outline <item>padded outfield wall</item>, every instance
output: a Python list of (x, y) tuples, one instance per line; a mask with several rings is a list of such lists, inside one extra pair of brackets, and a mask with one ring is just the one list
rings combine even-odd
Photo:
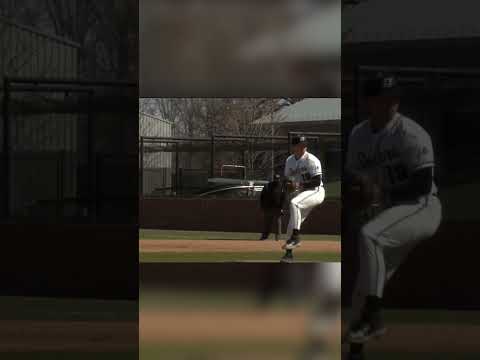
[[(139, 208), (140, 216), (140, 227), (145, 228), (188, 230), (216, 231), (239, 232), (261, 232), (262, 226), (262, 213), (257, 200), (190, 199), (160, 198), (158, 199), (141, 199)], [(326, 200), (322, 205), (312, 211), (302, 229), (302, 233), (317, 234), (340, 234), (341, 226), (341, 203), (337, 200)], [(284, 217), (283, 225), (285, 230), (288, 220), (288, 212)]]

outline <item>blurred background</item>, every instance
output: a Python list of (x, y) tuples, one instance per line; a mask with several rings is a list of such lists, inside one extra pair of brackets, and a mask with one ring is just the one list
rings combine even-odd
[(256, 96), (301, 96), (340, 97), (341, 5), (340, 0), (255, 1), (221, 0), (198, 1), (140, 0), (140, 49), (140, 97), (163, 96), (237, 96), (241, 95)]
[(0, 358), (19, 359), (111, 359), (138, 359), (138, 353), (138, 199), (137, 195), (138, 153), (138, 1), (131, 0), (1, 0), (0, 5), (0, 154), (0, 230), (2, 241), (0, 258)]
[[(480, 25), (475, 15), (478, 2), (471, 0), (461, 0), (456, 2), (375, 0), (345, 0), (342, 15), (343, 46), (342, 51), (342, 134), (345, 144), (353, 126), (365, 118), (361, 87), (364, 81), (379, 72), (394, 73), (403, 91), (399, 112), (411, 118), (426, 130), (431, 137), (435, 154), (435, 179), (442, 205), (442, 222), (436, 234), (420, 244), (400, 267), (385, 290), (384, 303), (388, 335), (379, 342), (373, 342), (367, 349), (368, 359), (474, 359), (478, 357), (479, 345), (475, 335), (479, 331), (480, 315), (480, 291), (476, 272), (472, 270), (471, 264), (478, 262), (479, 245), (479, 214), (472, 199), (478, 198), (480, 173), (477, 164), (480, 154), (476, 139), (480, 129), (478, 99), (480, 95), (480, 53), (470, 51), (480, 45)], [(342, 216), (342, 293), (345, 309), (349, 306), (357, 271), (356, 230), (351, 221), (348, 204), (344, 204)], [(346, 147), (343, 154), (349, 153)]]
[(340, 359), (340, 298), (341, 284), (339, 263), (311, 264), (298, 264), (286, 267), (279, 264), (140, 264), (140, 360), (157, 359), (161, 356), (174, 359)]

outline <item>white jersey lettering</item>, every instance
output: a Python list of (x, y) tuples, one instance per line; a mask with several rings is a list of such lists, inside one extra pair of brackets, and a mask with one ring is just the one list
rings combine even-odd
[[(432, 143), (430, 137), (422, 127), (409, 118), (397, 113), (387, 126), (377, 133), (372, 132), (368, 121), (362, 122), (353, 129), (349, 139), (349, 144), (346, 167), (349, 172), (366, 171), (374, 172), (374, 176), (379, 176), (379, 180), (388, 188), (408, 182), (415, 171), (425, 167), (434, 167), (434, 156)], [(436, 185), (432, 183), (432, 194), (437, 192)]]
[[(320, 160), (311, 153), (305, 152), (305, 154), (297, 160), (294, 155), (289, 156), (286, 161), (285, 167), (285, 171), (284, 176), (301, 184), (305, 182), (318, 175), (322, 175), (322, 169), (321, 165)], [(320, 184), (323, 185), (323, 182)]]

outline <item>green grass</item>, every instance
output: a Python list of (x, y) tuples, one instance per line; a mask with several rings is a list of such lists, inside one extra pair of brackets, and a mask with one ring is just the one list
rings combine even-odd
[[(52, 321), (66, 322), (79, 321), (89, 321), (93, 323), (97, 321), (111, 321), (115, 327), (115, 321), (130, 321), (134, 327), (138, 318), (138, 303), (134, 301), (88, 299), (73, 299), (9, 296), (0, 296), (0, 321), (13, 320)], [(56, 351), (50, 350), (38, 351), (29, 351), (27, 342), (25, 351), (5, 352), (0, 351), (0, 359), (19, 360), (48, 360), (52, 359), (79, 360), (133, 360), (138, 358), (138, 351), (134, 350), (114, 351)]]
[(140, 294), (139, 307), (142, 309), (152, 308), (153, 309), (163, 308), (174, 309), (182, 308), (199, 310), (200, 309), (230, 310), (239, 308), (246, 309), (254, 308), (258, 303), (258, 299), (254, 294), (243, 291), (225, 291), (216, 289), (192, 290), (175, 289), (175, 291), (171, 291), (147, 288), (140, 288)]
[(34, 352), (6, 352), (4, 353), (0, 352), (0, 358), (11, 360), (49, 360), (54, 359), (77, 360), (117, 360), (138, 360), (138, 351), (108, 352), (109, 351), (101, 352), (81, 352), (73, 351), (69, 352), (65, 351), (60, 352), (48, 351), (36, 351)]
[[(284, 252), (280, 251), (265, 251), (261, 252), (253, 251), (229, 252), (211, 252), (179, 253), (169, 252), (147, 253), (144, 252), (140, 253), (140, 262), (216, 262), (249, 261), (279, 261)], [(140, 229), (139, 236), (141, 240), (244, 240), (258, 241), (259, 233), (218, 232), (208, 231), (160, 230), (156, 229)], [(335, 253), (311, 252), (300, 252), (295, 255), (295, 260), (301, 262), (337, 262), (341, 261), (341, 254)], [(302, 241), (341, 241), (341, 235), (329, 235), (307, 234), (302, 236)], [(272, 236), (270, 241), (274, 241)]]
[[(200, 289), (168, 289), (170, 290), (144, 287), (140, 288), (140, 309), (182, 309), (199, 311), (202, 310), (214, 310), (218, 312), (224, 311), (241, 310), (265, 310), (263, 306), (261, 293), (254, 291), (248, 291), (216, 289), (206, 285), (206, 288)], [(288, 311), (309, 309), (312, 305), (312, 299), (302, 299), (294, 298), (281, 292), (275, 294), (268, 304), (268, 310), (283, 311)]]
[(159, 344), (155, 345), (142, 343), (140, 347), (140, 360), (160, 359), (183, 360), (203, 360), (220, 358), (227, 359), (231, 357), (240, 358), (247, 358), (253, 354), (257, 360), (262, 355), (271, 357), (276, 355), (285, 358), (285, 354), (292, 354), (290, 358), (295, 359), (298, 354), (304, 349), (301, 345), (293, 343), (277, 342), (246, 342), (241, 339), (235, 342), (217, 342), (190, 344)]
[[(283, 251), (279, 252), (218, 252), (212, 253), (208, 252), (184, 253), (140, 253), (140, 262), (210, 262), (224, 262), (247, 261), (271, 261), (278, 262), (283, 255)], [(341, 254), (335, 253), (317, 253), (305, 252), (305, 253), (294, 254), (296, 262), (341, 262)]]
[(384, 351), (366, 352), (368, 360), (406, 360), (404, 359), (413, 360), (449, 360), (453, 359), (458, 360), (478, 360), (478, 353), (471, 353), (467, 354), (456, 352), (446, 353), (440, 352), (436, 352), (432, 349), (430, 353), (423, 352), (395, 351)]
[(326, 199), (332, 200), (333, 199), (341, 199), (341, 181), (337, 181), (335, 182), (331, 182), (324, 185), (325, 187)]
[[(222, 232), (210, 231), (194, 231), (172, 230), (144, 229), (140, 229), (139, 236), (141, 240), (156, 240), (154, 239), (163, 240), (258, 240), (260, 234), (258, 233)], [(330, 235), (306, 234), (302, 236), (302, 241), (308, 241), (312, 240), (319, 241), (325, 240), (330, 241), (341, 241), (341, 235)], [(274, 239), (273, 235), (271, 235), (271, 239)]]
[(39, 298), (33, 297), (4, 296), (0, 298), (0, 307), (1, 311), (0, 320), (38, 320), (61, 321), (137, 321), (137, 303), (134, 301), (112, 300), (82, 299)]

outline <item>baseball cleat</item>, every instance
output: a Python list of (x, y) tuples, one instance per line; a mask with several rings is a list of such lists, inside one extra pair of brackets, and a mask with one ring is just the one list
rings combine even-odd
[(293, 263), (294, 261), (293, 256), (294, 255), (286, 253), (288, 254), (286, 254), (280, 259), (280, 263)]
[(290, 238), (282, 247), (282, 249), (287, 250), (291, 250), (295, 248), (300, 246), (300, 239), (298, 238)]
[(351, 329), (347, 336), (347, 340), (351, 343), (356, 343), (361, 344), (365, 343), (374, 338), (378, 338), (382, 336), (386, 333), (386, 329), (380, 316), (378, 314), (375, 318), (370, 321), (366, 322), (360, 322)]
[(267, 240), (269, 236), (267, 235), (269, 234), (262, 234), (260, 238), (259, 239), (260, 241)]

